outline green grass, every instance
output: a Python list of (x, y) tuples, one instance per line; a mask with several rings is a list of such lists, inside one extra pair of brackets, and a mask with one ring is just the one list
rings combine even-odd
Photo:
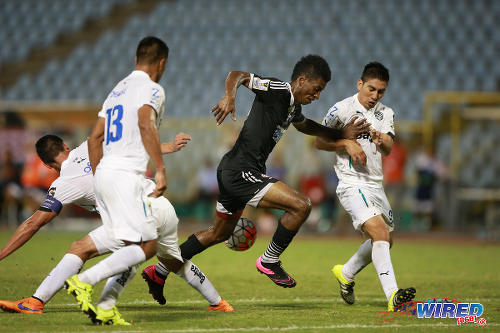
[[(77, 308), (72, 297), (61, 291), (47, 304), (44, 315), (25, 315), (0, 312), (0, 332), (35, 331), (39, 332), (114, 331), (213, 332), (247, 332), (275, 330), (297, 332), (325, 332), (334, 330), (344, 332), (413, 332), (470, 331), (491, 332), (500, 331), (500, 246), (486, 245), (396, 241), (392, 257), (399, 287), (412, 286), (417, 287), (417, 300), (445, 297), (464, 302), (480, 302), (485, 307), (486, 327), (469, 324), (457, 327), (453, 319), (419, 319), (409, 316), (398, 317), (387, 323), (378, 322), (387, 304), (372, 264), (358, 275), (356, 281), (356, 304), (348, 306), (338, 297), (338, 287), (330, 272), (332, 265), (345, 262), (359, 246), (361, 240), (330, 238), (297, 238), (283, 257), (284, 266), (298, 281), (296, 288), (286, 289), (277, 287), (266, 277), (255, 272), (255, 260), (265, 249), (269, 239), (260, 238), (252, 248), (245, 252), (232, 252), (223, 245), (218, 245), (192, 259), (209, 278), (223, 297), (235, 307), (235, 313), (209, 313), (205, 300), (175, 275), (169, 276), (166, 287), (167, 306), (160, 306), (153, 302), (142, 279), (138, 275), (121, 297), (118, 306), (125, 319), (134, 323), (129, 327), (93, 327), (90, 322)], [(17, 299), (30, 296), (45, 276), (63, 256), (72, 241), (80, 238), (83, 234), (41, 232), (15, 254), (0, 262), (0, 299)], [(10, 233), (3, 231), (0, 236), (2, 246), (9, 239)], [(100, 283), (95, 290), (94, 299), (96, 299), (104, 283)], [(95, 264), (99, 259), (92, 259), (85, 267)], [(151, 259), (145, 266), (155, 262)]]

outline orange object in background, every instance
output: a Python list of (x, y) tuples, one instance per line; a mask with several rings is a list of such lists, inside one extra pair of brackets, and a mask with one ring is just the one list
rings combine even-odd
[(43, 189), (48, 189), (54, 180), (58, 177), (58, 173), (56, 171), (45, 166), (38, 156), (34, 152), (28, 155), (22, 171), (21, 176), (21, 184), (25, 187), (31, 187)]

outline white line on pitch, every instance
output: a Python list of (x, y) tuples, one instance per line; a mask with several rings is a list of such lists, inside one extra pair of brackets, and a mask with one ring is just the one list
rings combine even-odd
[[(441, 323), (431, 324), (410, 324), (406, 325), (398, 324), (384, 324), (383, 323), (376, 325), (348, 324), (317, 326), (299, 326), (277, 327), (254, 327), (232, 328), (218, 328), (210, 329), (206, 328), (186, 329), (161, 329), (162, 332), (171, 333), (188, 333), (211, 332), (232, 332), (236, 331), (241, 332), (268, 331), (283, 331), (306, 330), (320, 330), (343, 329), (373, 329), (396, 328), (411, 328), (428, 327), (437, 328), (441, 327), (445, 328), (458, 326), (455, 324), (445, 324)], [(113, 333), (124, 332), (144, 332), (139, 330), (135, 331), (119, 331), (113, 330)], [(498, 323), (487, 323), (486, 326), (500, 326)], [(95, 332), (101, 332), (100, 330)]]

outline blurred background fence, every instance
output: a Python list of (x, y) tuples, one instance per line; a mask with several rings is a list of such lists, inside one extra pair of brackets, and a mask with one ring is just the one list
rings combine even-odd
[[(355, 93), (355, 84), (366, 62), (379, 60), (391, 70), (391, 81), (383, 103), (395, 109), (397, 140), (393, 152), (384, 160), (386, 189), (401, 231), (422, 232), (433, 230), (464, 233), (488, 240), (500, 240), (500, 156), (497, 146), (500, 136), (500, 67), (497, 62), (500, 51), (500, 2), (492, 0), (422, 0), (333, 1), (321, 0), (232, 1), (90, 0), (3, 0), (0, 10), (0, 162), (0, 225), (13, 227), (30, 215), (43, 199), (45, 190), (54, 176), (34, 156), (34, 143), (39, 136), (48, 133), (57, 133), (74, 147), (86, 139), (102, 102), (115, 83), (132, 71), (136, 44), (145, 35), (155, 35), (165, 40), (170, 48), (169, 64), (161, 83), (167, 90), (166, 114), (161, 130), (162, 140), (171, 140), (181, 130), (194, 138), (181, 152), (165, 157), (169, 187), (167, 195), (186, 223), (205, 223), (212, 218), (216, 192), (215, 169), (221, 157), (235, 140), (253, 98), (250, 92), (240, 88), (237, 100), (237, 123), (227, 121), (217, 128), (208, 111), (224, 93), (224, 79), (229, 71), (237, 69), (288, 80), (294, 64), (301, 56), (311, 53), (321, 54), (332, 67), (332, 79), (318, 101), (303, 109), (308, 117), (320, 121), (329, 107), (337, 101)], [(312, 139), (290, 128), (270, 158), (267, 171), (310, 196), (315, 206), (304, 231), (346, 233), (351, 231), (349, 219), (340, 207), (335, 196), (336, 179), (331, 167), (331, 155), (313, 149)], [(264, 232), (274, 222), (277, 212), (248, 211)], [(91, 218), (85, 211), (66, 209), (57, 226)]]

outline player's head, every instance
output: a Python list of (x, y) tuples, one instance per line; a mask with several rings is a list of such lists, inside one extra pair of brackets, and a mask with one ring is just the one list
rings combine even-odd
[(169, 49), (165, 42), (158, 38), (153, 36), (149, 36), (142, 39), (138, 44), (135, 58), (137, 66), (146, 67), (152, 69), (155, 77), (151, 78), (158, 83), (164, 71), (168, 58)]
[(321, 92), (324, 89), (331, 78), (331, 72), (328, 63), (321, 56), (315, 55), (308, 55), (301, 58), (295, 65), (292, 73), (291, 80), (292, 89), (295, 101), (301, 104), (309, 104), (314, 100), (318, 99)]
[(36, 150), (38, 155), (44, 164), (48, 166), (57, 170), (60, 170), (60, 162), (57, 161), (57, 157), (61, 154), (65, 154), (69, 152), (69, 148), (64, 142), (61, 138), (55, 135), (45, 135), (39, 139), (36, 143)]
[(371, 62), (366, 65), (360, 78), (357, 83), (357, 87), (359, 92), (358, 97), (359, 102), (367, 109), (371, 109), (381, 100), (384, 95), (389, 82), (389, 70), (382, 64), (378, 62)]

